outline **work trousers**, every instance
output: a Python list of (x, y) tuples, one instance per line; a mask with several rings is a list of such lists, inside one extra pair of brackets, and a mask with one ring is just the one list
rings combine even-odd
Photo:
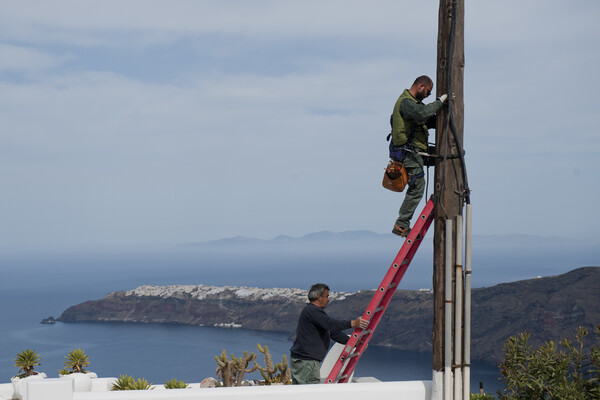
[[(404, 200), (399, 210), (399, 215), (395, 223), (401, 228), (410, 228), (410, 222), (417, 207), (421, 200), (422, 199), (425, 187), (425, 179), (423, 175), (424, 169), (423, 159), (419, 155), (407, 152), (403, 163), (409, 176), (409, 183), (408, 188), (406, 191)], [(411, 176), (422, 175), (414, 180), (411, 184)]]
[(300, 359), (290, 358), (290, 366), (291, 372), (292, 384), (320, 384), (320, 362), (315, 360), (304, 360)]

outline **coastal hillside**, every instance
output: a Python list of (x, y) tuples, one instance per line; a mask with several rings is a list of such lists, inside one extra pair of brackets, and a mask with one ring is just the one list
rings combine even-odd
[[(175, 286), (143, 286), (133, 290), (110, 293), (101, 299), (85, 302), (68, 308), (57, 320), (64, 322), (89, 322), (172, 323), (196, 325), (232, 327), (268, 331), (283, 331), (293, 335), (299, 312), (306, 302), (306, 290), (279, 288), (253, 288), (228, 286), (179, 285)], [(561, 275), (501, 284), (487, 288), (474, 289), (472, 293), (472, 359), (495, 363), (502, 358), (503, 344), (509, 336), (525, 330), (530, 331), (532, 344), (539, 344), (547, 340), (557, 340), (566, 336), (572, 336), (576, 327), (581, 325), (590, 329), (600, 321), (600, 267), (584, 267)], [(433, 294), (429, 291), (417, 291), (397, 290), (372, 339), (371, 344), (416, 351), (430, 351), (433, 308)], [(361, 315), (373, 294), (372, 289), (350, 293), (333, 292), (327, 311), (333, 318), (348, 319)]]

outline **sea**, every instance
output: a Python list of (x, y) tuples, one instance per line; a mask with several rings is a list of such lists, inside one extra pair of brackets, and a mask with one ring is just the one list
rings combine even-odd
[[(386, 271), (394, 254), (349, 254), (345, 255), (317, 254), (257, 254), (201, 252), (178, 249), (173, 251), (87, 252), (4, 253), (0, 260), (0, 382), (10, 383), (10, 378), (18, 373), (13, 361), (18, 352), (31, 348), (41, 355), (41, 365), (35, 369), (55, 378), (63, 367), (66, 354), (75, 348), (82, 348), (90, 359), (89, 369), (104, 377), (126, 374), (158, 384), (174, 378), (189, 382), (199, 382), (208, 377), (215, 377), (216, 363), (214, 358), (223, 351), (240, 357), (244, 351), (257, 353), (257, 361), (264, 363), (256, 344), (267, 345), (274, 361), (278, 362), (289, 354), (291, 332), (271, 332), (173, 324), (96, 323), (69, 323), (41, 324), (42, 319), (52, 316), (56, 318), (69, 306), (104, 297), (109, 292), (133, 289), (142, 285), (198, 284), (261, 287), (307, 288), (314, 282), (327, 282), (334, 292), (376, 288)], [(430, 380), (432, 373), (432, 353), (397, 350), (370, 345), (357, 365), (354, 376), (375, 377), (383, 381), (412, 380)], [(503, 387), (497, 366), (473, 361), (471, 368), (471, 389), (475, 393), (482, 384), (486, 393)], [(431, 260), (425, 256), (415, 258), (399, 288), (414, 289), (431, 287)], [(572, 268), (570, 264), (561, 266), (554, 256), (555, 266), (545, 267), (549, 274), (566, 272)], [(474, 287), (492, 284), (495, 279), (483, 274), (474, 281)], [(588, 259), (597, 257), (597, 249), (576, 262), (589, 265)], [(248, 375), (249, 379), (259, 379), (257, 372)], [(538, 274), (540, 270), (535, 269), (528, 274)]]

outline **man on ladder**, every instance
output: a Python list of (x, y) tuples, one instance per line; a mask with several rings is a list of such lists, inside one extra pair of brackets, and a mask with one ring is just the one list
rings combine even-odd
[(424, 171), (424, 160), (420, 153), (426, 154), (428, 150), (428, 127), (435, 127), (435, 114), (442, 106), (448, 97), (445, 93), (433, 102), (426, 105), (422, 101), (431, 94), (433, 87), (433, 81), (427, 76), (423, 75), (417, 78), (409, 89), (405, 89), (396, 102), (391, 117), (391, 123), (392, 127), (390, 149), (390, 158), (403, 163), (409, 176), (408, 188), (392, 232), (402, 237), (407, 237), (410, 231), (410, 222), (416, 209), (422, 198), (425, 186)]
[(304, 307), (300, 315), (296, 331), (296, 338), (292, 347), (290, 363), (292, 384), (320, 384), (320, 364), (329, 349), (330, 338), (337, 342), (344, 344), (348, 342), (348, 336), (341, 331), (351, 328), (365, 329), (369, 323), (360, 317), (353, 320), (337, 320), (330, 318), (324, 310), (329, 302), (329, 287), (321, 282), (312, 286), (308, 293), (309, 304)]

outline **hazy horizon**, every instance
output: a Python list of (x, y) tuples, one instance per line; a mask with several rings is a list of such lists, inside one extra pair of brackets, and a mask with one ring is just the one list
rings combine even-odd
[[(74, 245), (0, 246), (0, 254), (76, 254), (81, 253), (86, 254), (148, 253), (190, 251), (202, 249), (223, 249), (229, 246), (237, 246), (231, 250), (242, 248), (253, 251), (285, 251), (296, 246), (311, 246), (315, 249), (320, 245), (327, 247), (332, 243), (341, 247), (346, 243), (352, 251), (361, 251), (376, 248), (393, 249), (400, 249), (404, 240), (395, 235), (385, 232), (377, 232), (363, 229), (337, 232), (330, 230), (317, 231), (295, 236), (280, 234), (264, 237), (245, 235), (240, 235), (228, 237), (219, 237), (202, 241), (192, 241), (172, 243), (165, 242), (159, 243), (117, 244), (110, 245), (102, 244)], [(486, 247), (513, 246), (521, 248), (529, 246), (540, 247), (549, 247), (558, 246), (566, 248), (597, 247), (598, 263), (600, 263), (600, 239), (591, 237), (563, 237), (559, 235), (545, 236), (526, 234), (474, 234), (472, 238), (474, 247), (481, 246)], [(423, 248), (433, 247), (433, 226), (428, 232), (421, 246)], [(361, 240), (368, 239), (368, 246)], [(336, 251), (335, 246), (331, 251)]]

